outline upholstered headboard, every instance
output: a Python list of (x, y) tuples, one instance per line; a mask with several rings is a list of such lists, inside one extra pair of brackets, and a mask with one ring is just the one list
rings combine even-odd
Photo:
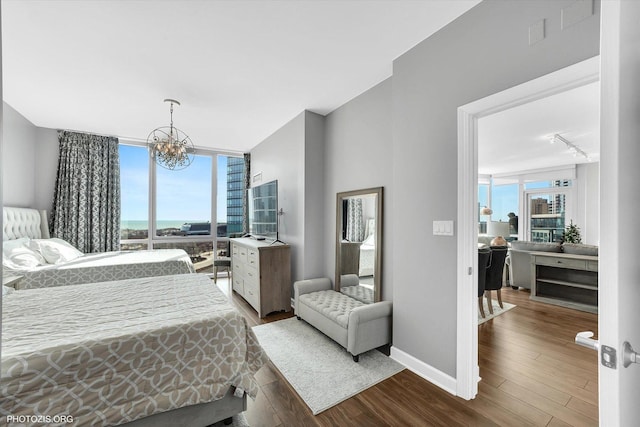
[(46, 211), (39, 211), (35, 209), (11, 207), (3, 207), (3, 241), (17, 239), (22, 237), (37, 238), (50, 238), (47, 220)]

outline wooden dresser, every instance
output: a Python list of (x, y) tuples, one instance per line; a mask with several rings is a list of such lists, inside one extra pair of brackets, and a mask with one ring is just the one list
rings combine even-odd
[(260, 319), (273, 311), (291, 311), (291, 279), (290, 246), (283, 244), (257, 240), (250, 238), (231, 239), (233, 290), (240, 295), (258, 312)]

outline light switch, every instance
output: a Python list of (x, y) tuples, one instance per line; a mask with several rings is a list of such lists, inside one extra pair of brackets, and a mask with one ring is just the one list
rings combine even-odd
[(446, 236), (454, 236), (454, 225), (453, 221), (433, 221), (433, 235)]

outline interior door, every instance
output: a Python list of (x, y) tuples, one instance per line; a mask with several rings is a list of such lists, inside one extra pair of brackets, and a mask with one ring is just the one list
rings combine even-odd
[(640, 351), (640, 263), (638, 259), (638, 243), (640, 236), (640, 221), (637, 214), (640, 210), (640, 197), (639, 193), (640, 171), (638, 165), (640, 158), (640, 52), (637, 45), (640, 38), (640, 2), (630, 1), (602, 1), (601, 6), (601, 196), (600, 208), (601, 218), (599, 297), (599, 338), (601, 359), (608, 346), (617, 353), (610, 360), (616, 362), (614, 367), (599, 366), (600, 426), (631, 426), (640, 424), (640, 407), (638, 400), (640, 393), (640, 364), (632, 363), (625, 367), (623, 349), (625, 341)]

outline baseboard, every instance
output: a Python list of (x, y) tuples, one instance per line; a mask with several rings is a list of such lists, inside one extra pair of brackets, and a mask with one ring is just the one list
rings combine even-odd
[(409, 354), (392, 346), (390, 352), (390, 357), (403, 365), (408, 369), (425, 379), (453, 395), (456, 395), (457, 384), (456, 379), (429, 365), (421, 361)]

